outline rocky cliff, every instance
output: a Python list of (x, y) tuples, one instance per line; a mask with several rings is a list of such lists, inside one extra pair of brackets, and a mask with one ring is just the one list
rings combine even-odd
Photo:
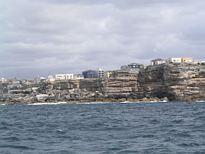
[(124, 71), (113, 71), (111, 76), (109, 77), (111, 78), (107, 78), (103, 80), (102, 81), (102, 92), (106, 97), (113, 98), (127, 98), (137, 96), (138, 98), (139, 94), (138, 91), (139, 93), (138, 87), (139, 89), (138, 79), (138, 75), (137, 73), (133, 73)]
[(166, 97), (170, 100), (175, 100), (173, 101), (179, 100), (184, 101), (201, 100), (205, 100), (205, 66), (200, 65), (196, 64), (162, 64), (164, 65), (150, 66), (143, 70), (139, 73), (139, 82), (141, 89), (140, 89), (144, 94), (145, 97), (160, 97), (158, 98)]
[(168, 65), (164, 72), (164, 82), (171, 100), (182, 100), (186, 101), (201, 100), (205, 100), (205, 67), (201, 65), (193, 65), (187, 64), (183, 64), (181, 65)]
[(161, 99), (167, 98), (171, 101), (196, 101), (205, 100), (205, 66), (197, 64), (160, 64), (162, 65), (150, 66), (141, 69), (138, 73), (123, 71), (113, 71), (109, 78), (107, 78), (99, 79), (101, 78), (91, 79), (73, 80), (57, 81), (53, 83), (50, 83), (46, 81), (36, 84), (32, 84), (26, 85), (18, 83), (13, 85), (9, 83), (0, 85), (1, 89), (0, 94), (0, 101), (5, 102), (26, 102), (30, 103), (38, 101), (46, 101), (50, 102), (65, 101), (82, 101), (80, 102), (89, 101), (124, 101), (128, 100), (133, 101), (150, 101), (154, 100), (157, 101)]

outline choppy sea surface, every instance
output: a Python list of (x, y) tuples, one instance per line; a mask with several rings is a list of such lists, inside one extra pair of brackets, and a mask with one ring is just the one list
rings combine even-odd
[(184, 103), (137, 103), (119, 104), (115, 103), (95, 104), (62, 104), (48, 105), (44, 104), (40, 105), (0, 105), (0, 154), (133, 154), (137, 153), (142, 154), (205, 154), (205, 103)]

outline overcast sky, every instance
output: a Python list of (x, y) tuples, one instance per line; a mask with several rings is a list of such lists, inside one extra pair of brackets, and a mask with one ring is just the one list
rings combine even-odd
[(76, 73), (88, 69), (104, 68), (105, 70), (118, 68), (122, 65), (133, 62), (142, 63), (148, 63), (150, 59), (161, 57), (165, 58), (170, 57), (187, 56), (191, 56), (197, 59), (205, 59), (205, 0), (0, 0), (0, 77), (13, 78), (11, 77), (26, 78), (30, 78), (36, 76), (46, 76), (50, 74), (61, 73)]

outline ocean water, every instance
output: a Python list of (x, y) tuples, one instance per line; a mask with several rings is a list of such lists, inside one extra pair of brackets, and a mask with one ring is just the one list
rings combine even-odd
[(142, 154), (205, 154), (205, 103), (132, 103), (126, 104), (106, 103), (104, 104), (77, 104), (33, 105), (0, 105), (0, 154), (133, 154), (137, 153)]

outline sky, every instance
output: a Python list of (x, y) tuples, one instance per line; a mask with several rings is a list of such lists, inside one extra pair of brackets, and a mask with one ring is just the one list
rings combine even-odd
[(179, 57), (183, 56), (201, 60), (205, 59), (205, 1), (203, 0), (0, 0), (0, 77), (13, 78), (13, 77), (22, 78), (29, 78), (59, 73), (79, 73), (85, 70), (102, 68), (106, 70), (111, 70), (120, 68), (120, 66), (134, 62), (148, 64), (151, 59), (160, 58)]

